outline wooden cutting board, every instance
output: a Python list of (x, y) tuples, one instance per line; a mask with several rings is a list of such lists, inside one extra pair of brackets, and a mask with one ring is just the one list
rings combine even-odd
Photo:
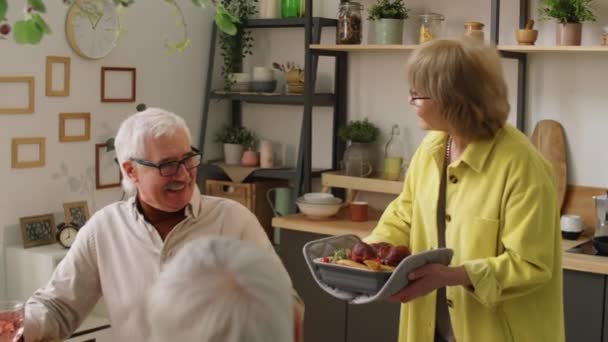
[(559, 122), (552, 120), (541, 120), (536, 125), (533, 131), (531, 138), (532, 143), (540, 152), (553, 166), (555, 180), (560, 209), (563, 205), (567, 187), (567, 169), (566, 148), (564, 130)]

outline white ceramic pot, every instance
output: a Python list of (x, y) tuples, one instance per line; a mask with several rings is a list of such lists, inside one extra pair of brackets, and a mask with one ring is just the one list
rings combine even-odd
[(335, 199), (339, 200), (333, 203), (321, 204), (314, 203), (310, 203), (306, 202), (303, 198), (299, 198), (296, 202), (296, 204), (301, 212), (308, 217), (312, 219), (325, 219), (333, 216), (338, 213), (342, 206), (342, 200), (338, 198)]
[(262, 66), (255, 66), (257, 67), (253, 67), (252, 78), (253, 81), (273, 81), (274, 79), (274, 73), (272, 69)]
[(243, 145), (235, 144), (225, 144), (223, 145), (224, 151), (225, 163), (229, 165), (236, 165), (240, 164), (241, 159), (244, 149)]

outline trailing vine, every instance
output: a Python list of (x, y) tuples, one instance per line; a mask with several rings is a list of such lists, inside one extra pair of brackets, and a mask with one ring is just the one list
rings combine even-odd
[(239, 20), (236, 24), (236, 34), (230, 35), (225, 32), (220, 32), (219, 37), (219, 44), (221, 51), (221, 55), (223, 59), (223, 63), (221, 72), (224, 80), (224, 89), (229, 90), (235, 82), (230, 74), (240, 72), (242, 67), (242, 61), (247, 55), (251, 55), (254, 41), (251, 30), (245, 28), (244, 24), (248, 18), (257, 13), (257, 4), (258, 0), (221, 0), (221, 5), (230, 13)]

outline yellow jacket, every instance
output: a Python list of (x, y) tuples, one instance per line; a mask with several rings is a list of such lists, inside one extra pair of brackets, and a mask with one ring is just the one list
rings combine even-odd
[[(449, 165), (446, 198), (446, 246), (455, 250), (451, 265), (463, 265), (474, 287), (455, 286), (447, 288), (447, 299), (453, 328), (457, 342), (493, 342), (512, 341), (519, 342), (564, 341), (563, 303), (562, 296), (561, 236), (559, 228), (559, 213), (551, 167), (521, 132), (508, 124), (492, 139), (469, 144), (459, 160)], [(366, 241), (371, 242), (383, 241), (409, 246), (414, 253), (436, 248), (438, 243), (436, 217), (440, 173), (443, 165), (447, 135), (442, 132), (430, 132), (423, 141), (413, 157), (401, 194), (387, 207), (378, 224)], [(399, 342), (419, 342), (434, 341), (436, 291), (401, 306)]]

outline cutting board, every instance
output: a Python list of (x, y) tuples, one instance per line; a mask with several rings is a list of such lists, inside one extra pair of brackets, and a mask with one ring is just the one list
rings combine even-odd
[(559, 122), (552, 120), (541, 120), (536, 125), (533, 131), (531, 138), (532, 143), (548, 161), (552, 164), (554, 173), (555, 181), (557, 188), (557, 193), (560, 209), (563, 205), (567, 187), (567, 169), (566, 148), (564, 130)]

